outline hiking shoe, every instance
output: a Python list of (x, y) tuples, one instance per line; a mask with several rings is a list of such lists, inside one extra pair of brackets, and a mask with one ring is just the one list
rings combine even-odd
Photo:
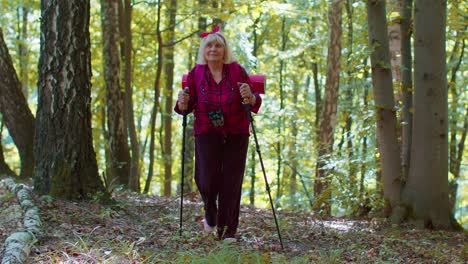
[(237, 242), (237, 239), (233, 237), (228, 237), (223, 239), (224, 243), (231, 244)]
[(214, 227), (210, 226), (207, 222), (205, 218), (203, 220), (204, 230), (207, 232), (212, 232), (214, 229)]

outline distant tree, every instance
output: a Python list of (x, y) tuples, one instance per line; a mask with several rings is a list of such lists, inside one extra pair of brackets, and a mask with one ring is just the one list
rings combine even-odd
[[(458, 190), (458, 184), (460, 180), (461, 172), (461, 168), (468, 128), (468, 106), (467, 101), (459, 98), (465, 98), (459, 87), (463, 87), (464, 85), (457, 76), (461, 66), (465, 54), (466, 42), (466, 34), (465, 32), (468, 26), (462, 22), (457, 28), (457, 32), (455, 36), (455, 42), (448, 61), (449, 65), (449, 78), (448, 82), (449, 102), (449, 129), (450, 133), (449, 142), (449, 168), (450, 172), (453, 176), (453, 178), (449, 180), (449, 195), (450, 209), (452, 214), (455, 213)], [(455, 20), (459, 20), (463, 21), (464, 14), (461, 13), (452, 18)], [(451, 7), (457, 10), (461, 1), (454, 1)]]
[(133, 9), (131, 0), (119, 1), (119, 14), (121, 42), (121, 52), (124, 63), (124, 73), (125, 99), (126, 117), (124, 121), (126, 122), (131, 146), (131, 164), (130, 171), (129, 188), (135, 191), (140, 191), (140, 175), (141, 171), (140, 166), (140, 154), (139, 145), (135, 123), (135, 119), (133, 103), (132, 72), (132, 48), (133, 50), (131, 25), (132, 19), (132, 11)]
[[(165, 173), (164, 180), (164, 196), (170, 196), (172, 192), (172, 186), (171, 188), (172, 178), (172, 117), (171, 113), (173, 112), (173, 95), (174, 73), (174, 46), (171, 45), (165, 48), (164, 59), (165, 64), (164, 67), (166, 79), (165, 86), (165, 95), (166, 99), (165, 105), (164, 130), (164, 169)], [(166, 42), (172, 42), (174, 39), (176, 22), (177, 0), (171, 0), (167, 9), (167, 15), (169, 19), (169, 24), (167, 28), (166, 38)]]
[(330, 186), (331, 180), (331, 175), (330, 170), (325, 168), (330, 156), (333, 152), (334, 132), (336, 124), (336, 116), (338, 100), (338, 92), (341, 67), (341, 49), (342, 27), (342, 12), (343, 0), (334, 0), (329, 3), (328, 19), (330, 32), (329, 36), (327, 62), (327, 73), (323, 106), (321, 112), (320, 125), (318, 135), (318, 154), (316, 168), (316, 176), (314, 186), (314, 194), (319, 200), (316, 208), (323, 208), (324, 215), (329, 215), (331, 212), (330, 200), (331, 194)]
[(120, 37), (118, 23), (118, 0), (101, 0), (101, 10), (103, 38), (104, 77), (106, 85), (107, 119), (108, 132), (109, 158), (108, 162), (110, 175), (108, 175), (110, 179), (116, 178), (118, 184), (128, 186), (130, 181), (130, 154), (128, 146), (127, 131), (124, 120), (125, 113), (124, 104), (124, 96), (121, 90), (120, 81), (120, 69), (119, 44)]
[(15, 70), (7, 47), (3, 37), (3, 32), (0, 27), (0, 112), (3, 116), (4, 121), (14, 142), (18, 149), (21, 160), (21, 169), (20, 176), (24, 178), (29, 178), (33, 176), (34, 170), (34, 154), (33, 150), (34, 130), (34, 118), (32, 114), (22, 91), (22, 86)]
[(39, 64), (38, 98), (39, 98), (36, 123), (35, 150), (36, 158), (36, 171), (34, 181), (35, 191), (41, 194), (48, 194), (58, 197), (69, 199), (89, 198), (93, 195), (98, 193), (108, 196), (99, 177), (95, 153), (92, 145), (91, 124), (91, 81), (91, 64), (89, 24), (90, 14), (90, 0), (71, 0), (69, 1), (41, 1), (41, 44)]
[(157, 41), (158, 45), (157, 52), (157, 63), (156, 74), (155, 79), (153, 84), (154, 96), (152, 110), (150, 120), (150, 140), (148, 173), (144, 190), (144, 194), (148, 192), (152, 181), (154, 168), (155, 137), (156, 137), (155, 132), (156, 121), (158, 110), (159, 105), (160, 89), (160, 82), (162, 73), (163, 61), (163, 44), (162, 33), (160, 29), (161, 25), (161, 15), (162, 5), (160, 0), (158, 0), (156, 29)]
[[(277, 161), (276, 178), (277, 192), (276, 196), (278, 202), (282, 195), (282, 177), (281, 177), (283, 169), (283, 155), (284, 137), (282, 136), (284, 131), (284, 125), (285, 119), (283, 114), (283, 110), (285, 107), (285, 97), (287, 61), (281, 58), (279, 62), (279, 67), (278, 71), (279, 75), (279, 98), (280, 102), (279, 107), (280, 114), (278, 115), (277, 128), (277, 133), (278, 137), (276, 139), (276, 157)], [(284, 15), (281, 18), (281, 29), (280, 34), (281, 38), (280, 47), (280, 52), (285, 52), (286, 50), (288, 39), (288, 32), (289, 34), (287, 19)]]
[[(249, 202), (251, 206), (255, 204), (256, 169), (256, 157), (257, 153), (255, 148), (249, 148), (250, 156), (248, 167), (250, 167), (250, 179)], [(259, 28), (262, 16), (265, 14), (261, 13), (256, 16), (252, 17), (253, 22), (252, 29), (252, 38), (253, 46), (252, 55), (256, 58), (258, 58), (259, 52), (260, 46), (261, 48), (262, 41), (260, 40), (262, 32), (259, 32)], [(256, 73), (258, 66), (258, 62), (253, 67)]]
[(22, 84), (22, 90), (26, 99), (28, 96), (28, 92), (29, 60), (28, 41), (27, 43), (28, 35), (29, 19), (28, 21), (29, 13), (31, 8), (28, 6), (27, 1), (22, 1), (21, 6), (17, 8), (18, 16), (18, 30), (17, 28), (18, 36), (17, 35), (18, 45), (19, 62), (20, 70), (19, 68), (20, 76), (20, 80)]

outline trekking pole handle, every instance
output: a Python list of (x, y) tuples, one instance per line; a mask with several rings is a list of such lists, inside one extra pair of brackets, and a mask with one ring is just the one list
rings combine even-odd
[[(188, 101), (185, 109), (180, 109), (182, 110), (182, 114), (185, 116), (187, 113), (188, 103)], [(190, 88), (186, 87), (183, 89), (183, 93), (185, 94), (189, 94), (189, 89)]]

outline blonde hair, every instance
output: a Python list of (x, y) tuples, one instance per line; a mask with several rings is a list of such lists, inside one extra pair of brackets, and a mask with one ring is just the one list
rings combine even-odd
[(223, 34), (219, 32), (215, 32), (217, 33), (212, 33), (207, 36), (203, 38), (202, 38), (198, 52), (197, 59), (197, 64), (207, 64), (207, 63), (204, 57), (204, 50), (207, 44), (211, 42), (215, 41), (222, 44), (224, 46), (224, 50), (223, 63), (225, 64), (229, 64), (233, 62), (234, 61), (234, 57), (231, 48)]

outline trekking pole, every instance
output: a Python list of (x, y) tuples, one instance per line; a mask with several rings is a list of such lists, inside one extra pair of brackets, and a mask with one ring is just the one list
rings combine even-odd
[[(182, 234), (182, 227), (183, 219), (182, 221), (183, 215), (183, 207), (184, 187), (184, 182), (185, 162), (185, 146), (187, 119), (187, 112), (188, 111), (184, 110), (182, 111), (183, 115), (183, 120), (182, 127), (183, 125), (182, 136), (182, 150), (181, 157), (182, 155), (181, 168), (181, 192), (180, 213), (180, 218), (179, 235), (181, 238)], [(188, 92), (187, 88), (183, 91), (188, 94)]]
[(253, 117), (251, 112), (250, 109), (250, 105), (247, 101), (243, 101), (243, 105), (248, 115), (254, 137), (255, 144), (256, 146), (256, 150), (258, 154), (263, 174), (270, 203), (273, 214), (276, 227), (280, 242), (281, 246), (281, 249), (284, 250), (284, 248), (280, 231), (278, 223), (274, 206), (273, 201), (271, 195), (270, 189), (263, 162), (257, 137), (256, 134)]

